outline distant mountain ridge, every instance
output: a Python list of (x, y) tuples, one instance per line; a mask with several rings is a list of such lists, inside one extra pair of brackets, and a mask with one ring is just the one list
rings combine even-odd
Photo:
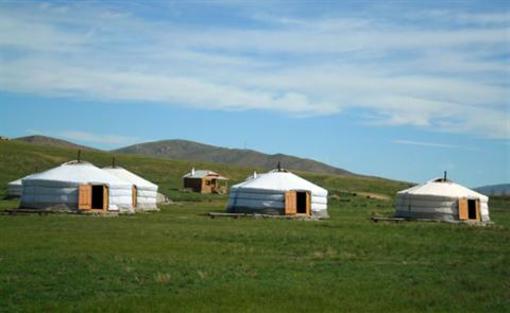
[(502, 184), (492, 185), (482, 186), (474, 189), (476, 190), (476, 191), (488, 196), (510, 196), (510, 183), (508, 184)]
[(275, 154), (271, 155), (252, 150), (244, 149), (232, 149), (214, 146), (191, 141), (181, 140), (166, 140), (136, 144), (118, 149), (114, 150), (115, 152), (154, 156), (163, 158), (200, 161), (235, 165), (245, 167), (254, 167), (268, 169), (274, 169), (279, 161), (283, 167), (292, 170), (296, 170), (319, 173), (324, 173), (344, 175), (356, 175), (346, 170), (328, 165), (324, 163), (309, 159), (301, 158), (283, 154)]
[(86, 146), (73, 143), (69, 141), (64, 140), (46, 136), (38, 135), (28, 136), (15, 138), (12, 140), (23, 141), (29, 143), (41, 145), (46, 145), (60, 147), (72, 148), (86, 150), (99, 150), (94, 148)]

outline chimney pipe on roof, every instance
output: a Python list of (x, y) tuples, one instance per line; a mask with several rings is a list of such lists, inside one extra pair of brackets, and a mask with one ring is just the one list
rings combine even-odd
[(278, 161), (277, 168), (278, 172), (281, 172), (282, 170), (280, 161)]
[(81, 161), (81, 149), (79, 149), (77, 153), (77, 162), (80, 163)]
[(195, 168), (192, 168), (191, 171), (191, 175), (194, 176), (195, 174)]
[(445, 169), (444, 174), (444, 176), (443, 181), (446, 182), (447, 180), (447, 172)]
[(254, 179), (257, 178), (257, 173), (255, 170), (253, 173), (253, 177)]

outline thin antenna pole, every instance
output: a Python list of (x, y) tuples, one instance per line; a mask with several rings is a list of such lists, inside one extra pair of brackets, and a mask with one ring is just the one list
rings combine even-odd
[(447, 172), (445, 169), (444, 174), (444, 179), (443, 179), (446, 183), (447, 179)]

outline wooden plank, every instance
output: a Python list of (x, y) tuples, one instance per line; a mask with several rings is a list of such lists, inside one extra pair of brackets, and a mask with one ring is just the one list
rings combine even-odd
[(243, 216), (247, 214), (245, 213), (232, 213), (214, 212), (209, 212), (208, 215), (212, 217), (228, 217)]
[(10, 215), (15, 215), (18, 213), (36, 214), (41, 215), (46, 215), (50, 213), (61, 213), (61, 211), (57, 212), (49, 210), (33, 209), (29, 209), (18, 208), (14, 209), (7, 209), (2, 212), (4, 212), (9, 214)]
[(371, 220), (375, 222), (381, 221), (396, 222), (406, 221), (405, 220), (407, 219), (403, 218), (387, 217), (377, 216), (373, 216), (372, 215)]
[(0, 212), (0, 214), (8, 214), (12, 215), (21, 214), (36, 214), (40, 215), (57, 214), (80, 214), (90, 215), (113, 216), (118, 216), (120, 212), (111, 212), (100, 210), (80, 210), (78, 211), (70, 209), (39, 209), (19, 208), (14, 209), (7, 209)]
[(137, 186), (133, 185), (132, 188), (132, 207), (135, 208), (137, 207)]
[(295, 191), (289, 191), (285, 193), (285, 215), (294, 215), (297, 213), (297, 209), (296, 202), (297, 195)]
[(322, 218), (316, 218), (302, 214), (292, 215), (284, 215), (270, 214), (248, 213), (231, 213), (213, 212), (209, 212), (208, 215), (212, 218), (220, 217), (239, 218), (243, 217), (260, 218), (282, 219), (311, 220), (319, 220)]
[(78, 195), (78, 208), (81, 210), (88, 210), (92, 209), (92, 186), (89, 184), (84, 184), (79, 186)]
[(102, 210), (105, 211), (109, 208), (109, 187), (106, 185), (104, 185), (103, 188), (103, 206)]
[(469, 219), (468, 208), (468, 201), (466, 198), (462, 198), (458, 200), (458, 205), (459, 219), (462, 220), (467, 220)]

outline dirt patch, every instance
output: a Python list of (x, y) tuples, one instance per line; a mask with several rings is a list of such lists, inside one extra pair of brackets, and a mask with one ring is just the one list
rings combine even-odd
[(369, 199), (374, 199), (384, 201), (389, 201), (392, 199), (388, 196), (383, 194), (372, 193), (366, 192), (358, 192), (357, 195), (360, 196), (364, 196), (368, 198)]

